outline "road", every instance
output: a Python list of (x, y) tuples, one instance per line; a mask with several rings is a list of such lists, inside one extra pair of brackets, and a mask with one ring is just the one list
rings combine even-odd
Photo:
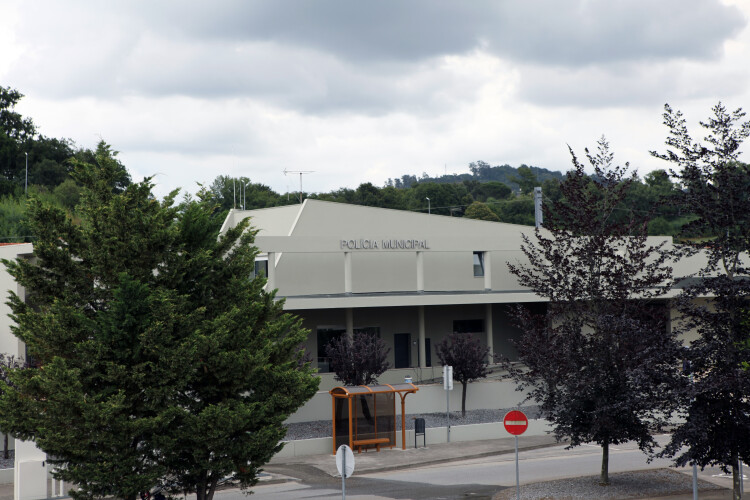
[[(381, 473), (357, 474), (356, 468), (353, 476), (346, 481), (347, 499), (355, 500), (404, 499), (453, 499), (464, 498), (487, 499), (502, 489), (515, 486), (515, 458), (513, 453), (503, 455)], [(520, 479), (522, 484), (563, 478), (597, 474), (601, 465), (601, 449), (596, 446), (583, 446), (567, 451), (563, 445), (522, 452), (520, 456)], [(341, 479), (328, 477), (313, 467), (295, 466), (284, 473), (299, 480), (280, 484), (262, 485), (253, 489), (255, 498), (284, 500), (301, 499), (341, 499)], [(648, 463), (646, 456), (632, 443), (610, 448), (610, 473), (668, 467), (671, 461), (658, 459)], [(239, 500), (245, 496), (235, 490), (216, 493), (217, 500)], [(708, 469), (699, 475), (706, 479), (721, 473), (717, 469)], [(667, 437), (662, 436), (657, 439), (662, 444), (667, 442)], [(723, 479), (728, 487), (732, 479)], [(321, 458), (333, 460), (333, 456)]]

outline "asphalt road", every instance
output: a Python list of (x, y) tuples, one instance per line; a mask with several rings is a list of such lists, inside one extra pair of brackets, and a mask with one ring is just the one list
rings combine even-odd
[[(347, 498), (360, 500), (367, 499), (489, 499), (500, 490), (515, 487), (515, 454), (502, 455), (380, 473), (358, 474), (356, 470), (346, 483)], [(520, 484), (564, 478), (598, 474), (601, 464), (601, 449), (596, 446), (582, 446), (567, 451), (563, 445), (527, 451), (520, 453)], [(327, 476), (314, 467), (297, 465), (281, 472), (296, 480), (280, 484), (261, 485), (253, 489), (255, 498), (287, 500), (298, 499), (341, 499), (341, 479)], [(663, 468), (670, 466), (670, 460), (658, 459), (649, 463), (646, 456), (632, 444), (611, 447), (610, 452), (610, 473)], [(732, 479), (715, 477), (721, 471), (708, 469), (699, 475), (715, 482), (725, 482), (728, 487)], [(217, 500), (239, 500), (244, 496), (236, 490), (216, 493)], [(666, 442), (667, 437), (661, 437), (659, 441)]]

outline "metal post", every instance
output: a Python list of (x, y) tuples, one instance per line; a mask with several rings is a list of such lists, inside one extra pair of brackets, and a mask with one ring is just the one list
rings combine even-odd
[(518, 446), (518, 437), (516, 434), (515, 439), (515, 443), (516, 465), (516, 496), (517, 500), (520, 500), (520, 492), (519, 469)]
[(739, 461), (739, 471), (740, 491), (740, 497), (742, 498), (744, 495), (744, 484), (743, 467), (743, 463), (741, 459)]
[(447, 430), (447, 442), (450, 443), (450, 426), (449, 405), (449, 399), (450, 391), (446, 390), (446, 408)]
[(25, 194), (27, 194), (28, 180), (28, 152), (25, 152), (25, 169), (26, 173), (25, 178)]
[(428, 215), (431, 214), (431, 202), (429, 197), (426, 197), (426, 199), (428, 202)]
[(693, 462), (693, 500), (698, 500), (698, 495), (697, 476), (697, 466), (695, 462)]
[(342, 469), (343, 473), (341, 474), (342, 480), (342, 500), (346, 499), (345, 487), (346, 469), (346, 453), (342, 453)]

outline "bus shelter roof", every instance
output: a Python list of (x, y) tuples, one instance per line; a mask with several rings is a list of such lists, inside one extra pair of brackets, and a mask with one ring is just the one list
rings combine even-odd
[(411, 383), (403, 383), (401, 384), (385, 384), (370, 386), (361, 385), (359, 386), (342, 386), (336, 387), (329, 391), (332, 396), (335, 397), (345, 398), (357, 395), (381, 393), (414, 393), (419, 390), (417, 386)]

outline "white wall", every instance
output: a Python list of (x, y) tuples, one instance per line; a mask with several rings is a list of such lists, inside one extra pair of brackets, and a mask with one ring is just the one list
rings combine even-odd
[[(504, 429), (502, 422), (478, 424), (459, 426), (451, 426), (451, 442), (475, 441), (482, 440), (506, 438), (511, 436)], [(333, 441), (331, 437), (311, 439), (286, 442), (283, 449), (273, 457), (281, 459), (301, 456), (314, 455), (333, 454)], [(442, 427), (425, 428), (425, 438), (424, 443), (428, 446), (447, 442), (447, 427)], [(528, 429), (520, 438), (532, 436), (541, 436), (549, 434), (552, 428), (548, 421), (531, 419), (529, 423)], [(414, 430), (407, 430), (405, 436), (406, 448), (414, 447)], [(397, 448), (402, 446), (402, 433), (397, 430), (396, 435)], [(417, 442), (418, 446), (423, 446), (421, 435)]]
[[(497, 409), (518, 406), (524, 398), (523, 394), (515, 391), (516, 384), (509, 380), (484, 380), (471, 383), (468, 386), (466, 405), (466, 410), (483, 409)], [(441, 383), (440, 384), (418, 385), (418, 392), (406, 396), (406, 415), (414, 414), (444, 412), (446, 408), (446, 395)], [(332, 408), (331, 397), (328, 391), (320, 391), (298, 411), (287, 419), (286, 423), (292, 423), (323, 420), (330, 420), (332, 416)], [(456, 411), (461, 409), (461, 397), (462, 389), (460, 384), (456, 383), (453, 391), (450, 391), (450, 411)], [(400, 414), (400, 401), (396, 406)], [(393, 382), (404, 382), (402, 377), (401, 379)]]

